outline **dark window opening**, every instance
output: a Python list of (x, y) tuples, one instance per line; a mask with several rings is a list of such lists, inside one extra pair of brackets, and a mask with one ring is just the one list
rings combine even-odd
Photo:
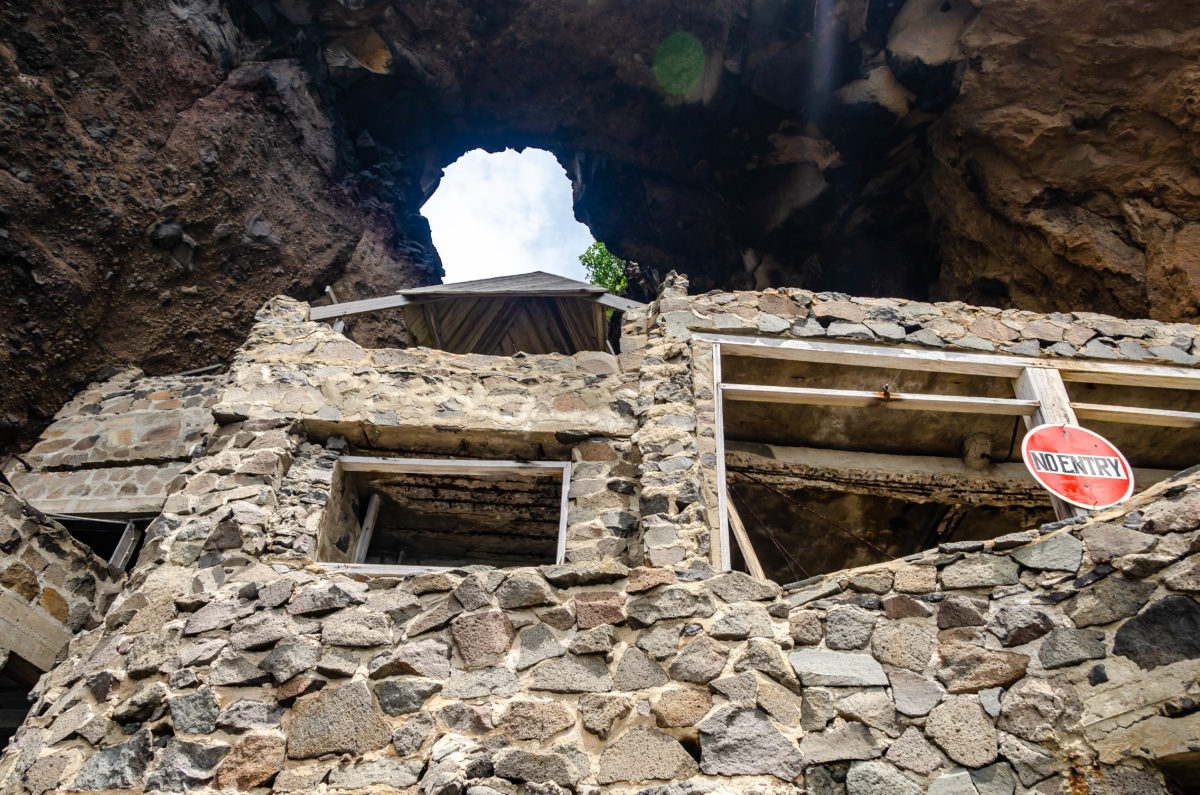
[(1165, 757), (1157, 760), (1157, 764), (1165, 779), (1167, 791), (1173, 795), (1200, 795), (1200, 752), (1188, 752)]
[(6, 746), (9, 740), (24, 721), (30, 709), (29, 694), (37, 682), (42, 672), (34, 666), (18, 656), (10, 652), (5, 656), (0, 656), (0, 751)]
[(60, 515), (49, 515), (64, 527), (73, 538), (90, 548), (95, 555), (123, 570), (127, 570), (140, 550), (148, 519), (115, 519)]
[(364, 562), (391, 565), (448, 566), (483, 564), (502, 566), (540, 565), (554, 562), (557, 547), (561, 482), (559, 478), (506, 476), (499, 478), (413, 475), (396, 474), (364, 479), (360, 494), (380, 495), (380, 510)]
[[(973, 505), (963, 502), (918, 501), (777, 483), (763, 483), (729, 472), (729, 497), (743, 524), (768, 578), (786, 584), (820, 574), (883, 562), (954, 541), (987, 540), (1056, 519), (1048, 500), (1042, 506), (1017, 506)], [(745, 564), (735, 545), (733, 567), (744, 569)]]
[(454, 459), (424, 459), (345, 456), (339, 460), (316, 555), (320, 561), (354, 567), (394, 567), (441, 568), (471, 565), (522, 566), (554, 563), (562, 557), (565, 538), (565, 491), (570, 475), (569, 462), (525, 462)]
[(1200, 376), (1188, 369), (1140, 371), (1135, 366), (1086, 363), (1056, 369), (1030, 359), (813, 341), (747, 340), (725, 337), (717, 340), (720, 439), (725, 493), (722, 533), (722, 563), (786, 582), (903, 557), (955, 541), (985, 541), (1082, 512), (1082, 508), (1053, 500), (1024, 468), (1020, 445), (1030, 426), (1071, 422), (1099, 432), (1127, 454), (1138, 490), (1143, 489), (1195, 463), (1195, 450), (1200, 441)]

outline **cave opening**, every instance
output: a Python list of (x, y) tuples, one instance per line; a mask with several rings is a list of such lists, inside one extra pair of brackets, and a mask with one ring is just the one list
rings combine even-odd
[(491, 151), (478, 148), (469, 150), (444, 169), (444, 176), (420, 211), (430, 224), (432, 239), (443, 264), (446, 284), (540, 270), (585, 282), (587, 277), (578, 257), (594, 242), (589, 228), (574, 218), (571, 180), (554, 154), (541, 148), (520, 147)]

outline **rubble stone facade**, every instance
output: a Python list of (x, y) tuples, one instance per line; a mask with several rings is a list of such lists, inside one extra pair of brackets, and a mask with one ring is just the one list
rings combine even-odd
[[(1163, 771), (1192, 763), (1200, 740), (1200, 476), (1185, 471), (1114, 509), (1064, 523), (1021, 528), (993, 540), (960, 543), (787, 587), (715, 566), (715, 441), (711, 345), (693, 338), (696, 330), (852, 340), (1045, 357), (1152, 360), (1190, 367), (1200, 328), (1086, 315), (1047, 315), (784, 290), (687, 297), (685, 280), (673, 276), (647, 311), (628, 315), (617, 355), (482, 357), (423, 350), (368, 350), (307, 317), (306, 305), (279, 297), (266, 306), (211, 403), (212, 425), (172, 481), (131, 573), (110, 606), (97, 599), (95, 622), (83, 620), (35, 690), (30, 715), (0, 760), (0, 788), (13, 793), (69, 791), (202, 791), (494, 793), (886, 793), (1165, 792)], [(320, 531), (342, 455), (350, 448), (398, 455), (571, 460), (565, 562), (511, 569), (483, 567), (367, 576), (322, 566)], [(20, 551), (1, 547), (8, 572)], [(29, 511), (8, 495), (6, 512)]]

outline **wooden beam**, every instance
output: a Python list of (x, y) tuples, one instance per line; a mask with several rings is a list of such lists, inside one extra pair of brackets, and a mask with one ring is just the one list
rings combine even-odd
[[(339, 316), (333, 324), (333, 331), (340, 333), (344, 333), (346, 326), (345, 320)], [(325, 292), (330, 299), (331, 305), (339, 303), (335, 293), (332, 287), (328, 285), (325, 288)]]
[[(1072, 408), (1060, 371), (1039, 367), (1026, 367), (1014, 383), (1014, 391), (1018, 398), (1036, 400), (1041, 404), (1035, 413), (1024, 418), (1027, 430), (1044, 424), (1063, 425), (1078, 425), (1078, 420)], [(1056, 515), (1060, 520), (1089, 514), (1086, 510), (1069, 504), (1052, 495), (1051, 499)]]
[(562, 474), (563, 481), (560, 498), (558, 535), (555, 560), (557, 564), (563, 563), (565, 558), (567, 531), (567, 522), (569, 511), (569, 488), (572, 470), (572, 462), (566, 462)]
[(400, 576), (430, 572), (450, 570), (454, 567), (440, 566), (425, 566), (349, 563), (316, 562), (316, 565), (328, 571), (337, 572), (343, 572), (349, 575), (374, 576)]
[(432, 346), (438, 349), (444, 349), (439, 326), (439, 320), (434, 309), (428, 304), (422, 304), (420, 308), (430, 334)]
[[(425, 299), (419, 298), (412, 299), (400, 294), (379, 297), (309, 308), (309, 320), (320, 321), (352, 315), (398, 308), (416, 303), (425, 303)], [(635, 301), (606, 293), (598, 293), (591, 291), (567, 292), (553, 292), (552, 297), (572, 297), (589, 298), (605, 306), (622, 311), (633, 311), (644, 309), (646, 305)], [(484, 291), (443, 295), (436, 298), (481, 297), (487, 296), (508, 297), (531, 297), (502, 290)]]
[(353, 563), (363, 563), (366, 558), (372, 539), (381, 504), (381, 499), (378, 493), (372, 493), (369, 499), (352, 560)]
[(397, 294), (374, 298), (352, 301), (319, 307), (311, 307), (309, 311), (309, 320), (318, 321), (375, 311), (379, 311), (403, 307), (413, 302), (401, 295)]
[(753, 337), (701, 333), (693, 336), (704, 341), (721, 343), (725, 355), (747, 356), (831, 364), (880, 368), (909, 369), (1002, 377), (1018, 377), (1023, 366), (1019, 357), (960, 353), (940, 350), (933, 351), (878, 345)]
[(646, 305), (642, 303), (625, 298), (613, 295), (607, 292), (594, 296), (594, 300), (601, 305), (624, 312), (629, 311), (636, 311), (645, 309)]
[(132, 557), (134, 551), (144, 532), (144, 529), (138, 528), (134, 521), (130, 520), (126, 524), (124, 530), (110, 559), (109, 563), (122, 571), (126, 570)]
[(747, 356), (879, 368), (906, 369), (1008, 378), (1018, 378), (1026, 367), (1061, 371), (1063, 380), (1071, 382), (1115, 384), (1193, 390), (1200, 390), (1200, 368), (1193, 368), (1133, 362), (1121, 363), (1080, 359), (1027, 357), (940, 350), (917, 349), (894, 346), (808, 340), (752, 337), (726, 334), (696, 333), (693, 338), (701, 341), (722, 343), (728, 355)]
[(760, 579), (767, 579), (764, 570), (751, 543), (750, 539), (734, 503), (730, 501), (728, 505), (729, 523), (738, 544), (739, 549), (746, 564), (749, 574)]
[(722, 381), (722, 346), (718, 343), (712, 345), (712, 360), (716, 456), (719, 530), (718, 570), (728, 572), (731, 568), (730, 531), (728, 509), (730, 503), (727, 491), (725, 449), (725, 435)]
[(912, 393), (890, 393), (886, 396), (880, 392), (849, 390), (770, 386), (726, 383), (721, 385), (722, 393), (731, 400), (850, 407), (888, 408), (902, 410), (935, 411), (1016, 416), (1030, 416), (1038, 410), (1038, 404), (1035, 400)]
[(1078, 419), (1140, 425), (1187, 428), (1200, 428), (1200, 412), (1192, 412), (1125, 406), (1115, 406), (1074, 402), (1072, 406)]
[[(961, 459), (941, 456), (889, 454), (806, 447), (796, 447), (731, 441), (726, 443), (726, 467), (728, 472), (746, 472), (774, 484), (894, 498), (912, 502), (962, 502), (981, 505), (1034, 507), (1048, 504), (1049, 496), (1020, 462), (997, 462), (982, 470), (971, 469)], [(1139, 484), (1148, 485), (1167, 479), (1175, 474), (1171, 469), (1135, 469), (1135, 478)]]
[(469, 476), (491, 474), (517, 474), (555, 476), (562, 477), (569, 468), (569, 462), (553, 461), (534, 461), (524, 462), (507, 460), (396, 458), (361, 456), (341, 456), (339, 460), (344, 472), (402, 473)]

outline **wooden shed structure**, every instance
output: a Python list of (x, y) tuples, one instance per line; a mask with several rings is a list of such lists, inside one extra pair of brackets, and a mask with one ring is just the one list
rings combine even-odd
[(411, 345), (429, 347), (460, 354), (473, 353), (496, 355), (561, 353), (570, 354), (588, 350), (606, 350), (607, 340), (606, 308), (624, 311), (642, 307), (640, 303), (612, 295), (602, 287), (539, 271), (531, 273), (409, 289), (388, 296), (311, 308), (311, 320), (330, 320), (366, 312), (400, 308)]

